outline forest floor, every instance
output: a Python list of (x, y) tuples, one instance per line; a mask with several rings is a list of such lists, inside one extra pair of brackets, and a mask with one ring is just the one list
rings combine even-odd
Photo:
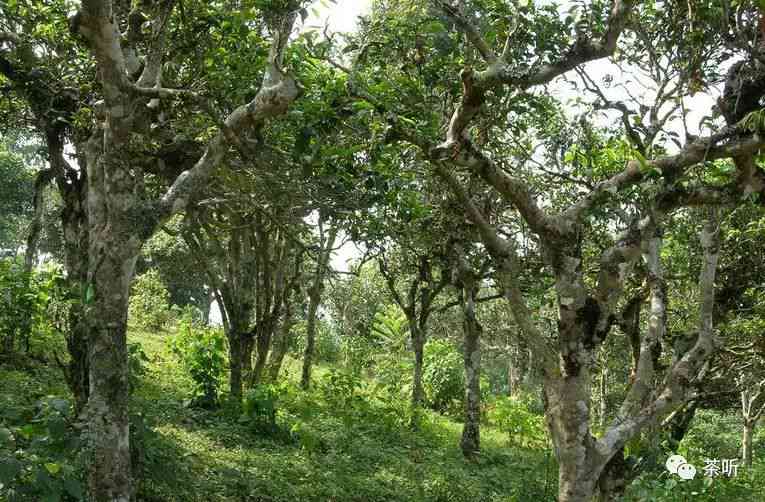
[[(145, 500), (172, 501), (435, 501), (466, 502), (526, 500), (555, 500), (557, 469), (548, 451), (540, 449), (509, 448), (507, 435), (487, 427), (482, 429), (482, 452), (474, 462), (465, 460), (459, 448), (461, 425), (436, 413), (426, 412), (417, 431), (398, 424), (391, 426), (390, 417), (383, 412), (349, 416), (348, 410), (323, 402), (317, 390), (292, 397), (280, 411), (276, 422), (281, 430), (266, 434), (254, 432), (251, 426), (222, 411), (207, 411), (186, 406), (192, 385), (161, 335), (137, 334), (129, 340), (140, 344), (147, 357), (146, 371), (134, 391), (134, 410), (141, 415), (145, 424), (142, 494)], [(282, 377), (294, 382), (298, 379), (299, 362), (287, 358)], [(327, 369), (318, 367), (313, 377), (320, 382)], [(306, 406), (313, 408), (306, 418)]]
[[(314, 388), (306, 393), (297, 389), (299, 361), (286, 359), (279, 399), (276, 403), (276, 427), (269, 429), (255, 427), (230, 406), (209, 410), (188, 406), (194, 385), (168, 344), (169, 334), (133, 333), (128, 337), (133, 349), (132, 440), (138, 500), (148, 502), (193, 501), (316, 502), (543, 502), (555, 500), (557, 467), (548, 447), (524, 447), (509, 443), (508, 436), (489, 426), (481, 426), (481, 454), (473, 460), (465, 460), (459, 447), (461, 424), (445, 416), (428, 411), (421, 417), (417, 431), (405, 424), (407, 401), (399, 396), (394, 403), (381, 401), (362, 391), (374, 384), (368, 381), (358, 385), (340, 379), (328, 388), (332, 375), (329, 366), (316, 367)], [(44, 500), (78, 500), (69, 494), (81, 493), (82, 459), (45, 454), (57, 449), (51, 439), (58, 428), (48, 411), (68, 395), (60, 370), (53, 364), (44, 364), (40, 358), (28, 358), (11, 366), (0, 363), (0, 427), (17, 438), (16, 457), (29, 462), (25, 482), (35, 486), (30, 493), (40, 493), (40, 483), (48, 483), (47, 492), (64, 494)], [(764, 500), (765, 463), (761, 462), (752, 470), (732, 479), (713, 483), (702, 478), (679, 485), (659, 467), (632, 484), (625, 500), (708, 501)], [(736, 437), (731, 428), (736, 416), (705, 415), (689, 435), (690, 444), (702, 445), (699, 455), (714, 451), (735, 456)], [(19, 443), (24, 437), (28, 453), (20, 454)], [(344, 402), (327, 391), (345, 392)], [(721, 430), (734, 434), (724, 441)], [(17, 500), (43, 500), (35, 495)]]

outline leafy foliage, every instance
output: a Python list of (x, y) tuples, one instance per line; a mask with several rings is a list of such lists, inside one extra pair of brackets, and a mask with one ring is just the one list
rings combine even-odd
[(218, 393), (224, 373), (226, 361), (226, 339), (221, 329), (197, 326), (187, 321), (179, 326), (177, 334), (171, 338), (172, 349), (194, 382), (194, 393), (191, 400), (191, 404), (204, 407), (215, 407), (218, 403)]
[(513, 397), (503, 396), (494, 400), (489, 406), (488, 420), (500, 430), (507, 434), (509, 444), (525, 447), (542, 447), (547, 444), (546, 431), (543, 417), (531, 411), (533, 401), (527, 396)]
[(423, 381), (429, 406), (440, 412), (450, 411), (455, 414), (459, 414), (464, 397), (464, 368), (462, 355), (452, 343), (444, 340), (435, 339), (427, 342), (425, 346)]
[(129, 306), (129, 320), (142, 329), (157, 330), (162, 329), (170, 319), (169, 293), (156, 269), (152, 269), (137, 277), (132, 285)]
[(240, 421), (249, 424), (252, 429), (258, 432), (274, 434), (278, 430), (277, 421), (277, 409), (279, 401), (284, 389), (276, 384), (260, 384), (248, 390), (244, 396), (242, 412), (243, 411)]
[(9, 354), (21, 348), (29, 350), (32, 337), (36, 336), (46, 338), (51, 336), (52, 331), (50, 306), (58, 305), (63, 299), (64, 292), (61, 288), (62, 277), (60, 269), (54, 265), (43, 270), (27, 272), (21, 263), (12, 259), (0, 260), (0, 351)]
[(70, 403), (65, 399), (53, 396), (44, 396), (30, 409), (7, 408), (0, 413), (0, 497), (9, 501), (37, 501), (84, 500), (84, 487), (81, 477), (82, 473), (77, 455), (81, 445), (71, 412)]

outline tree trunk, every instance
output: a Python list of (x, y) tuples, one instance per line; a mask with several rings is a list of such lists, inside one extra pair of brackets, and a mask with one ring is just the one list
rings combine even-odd
[(417, 325), (416, 319), (409, 319), (411, 339), (414, 356), (413, 380), (412, 387), (412, 405), (413, 409), (421, 408), (424, 404), (425, 400), (425, 393), (423, 385), (424, 349), (424, 335)]
[[(96, 243), (91, 245), (89, 272), (89, 289), (86, 295), (86, 313), (89, 331), (90, 394), (88, 400), (89, 435), (94, 456), (90, 465), (89, 480), (91, 498), (98, 502), (128, 502), (132, 495), (131, 462), (129, 437), (128, 399), (129, 393), (127, 355), (127, 318), (129, 289), (138, 252), (138, 248), (128, 232), (121, 232), (118, 226), (119, 216), (112, 219), (113, 226), (103, 228)], [(128, 241), (123, 241), (120, 237), (128, 237)]]
[(753, 459), (752, 448), (753, 437), (755, 428), (755, 421), (749, 420), (745, 420), (744, 425), (742, 443), (742, 452), (743, 462), (745, 466), (750, 467), (752, 466)]
[(337, 237), (338, 229), (336, 226), (330, 229), (325, 240), (323, 232), (322, 218), (319, 223), (321, 252), (318, 259), (313, 277), (313, 281), (308, 291), (309, 299), (309, 304), (307, 322), (306, 342), (301, 379), (301, 388), (308, 389), (310, 385), (312, 362), (315, 348), (317, 312), (320, 305), (324, 288), (324, 281), (332, 252), (332, 248)]
[(316, 329), (316, 320), (318, 307), (321, 299), (320, 292), (313, 286), (309, 292), (309, 305), (307, 319), (306, 344), (304, 352), (301, 381), (301, 388), (305, 390), (310, 387), (312, 364), (313, 357), (315, 349)]
[(261, 383), (263, 374), (271, 347), (274, 329), (274, 323), (269, 319), (262, 321), (258, 327), (255, 341), (257, 346), (257, 351), (255, 364), (252, 371), (251, 382), (253, 386)]
[(605, 359), (601, 369), (599, 383), (599, 424), (602, 429), (607, 425), (607, 414), (608, 412), (607, 399), (608, 369)]
[(255, 346), (256, 335), (250, 332), (247, 332), (240, 335), (242, 350), (240, 355), (242, 372), (243, 382), (248, 380), (252, 381), (253, 372), (252, 363), (252, 356)]
[(285, 315), (269, 359), (268, 368), (268, 376), (270, 381), (277, 381), (282, 364), (288, 350), (291, 336), (291, 330), (294, 323), (294, 318), (292, 310), (292, 302), (289, 300), (285, 306)]
[(624, 454), (624, 449), (614, 455), (604, 468), (598, 483), (599, 497), (598, 502), (614, 502), (620, 500), (623, 495), (627, 485), (628, 466)]
[(88, 331), (83, 319), (83, 312), (78, 308), (73, 306), (69, 314), (69, 331), (66, 338), (66, 342), (70, 360), (64, 370), (68, 386), (73, 395), (75, 416), (79, 416), (86, 408), (89, 394), (89, 366), (88, 343)]
[(524, 379), (525, 370), (524, 369), (526, 356), (525, 349), (520, 339), (514, 337), (508, 340), (507, 352), (508, 356), (507, 381), (507, 396), (513, 396), (519, 393), (521, 389), (521, 385)]
[(693, 420), (698, 404), (698, 400), (694, 400), (689, 403), (675, 412), (665, 421), (669, 434), (669, 446), (672, 451), (676, 451), (689, 429)]
[[(78, 180), (70, 184), (59, 183), (59, 191), (62, 195), (64, 206), (61, 212), (61, 218), (64, 241), (65, 263), (67, 274), (67, 289), (71, 292), (76, 292), (80, 301), (85, 297), (87, 285), (88, 253), (87, 215), (85, 211), (86, 189), (86, 172), (82, 171)], [(68, 313), (66, 340), (70, 360), (65, 370), (66, 380), (74, 398), (75, 411), (78, 416), (86, 408), (89, 392), (89, 364), (88, 333), (84, 308), (76, 301)], [(85, 159), (81, 159), (81, 164), (86, 165)]]
[(589, 389), (587, 384), (588, 380), (585, 367), (579, 373), (562, 379), (553, 377), (545, 380), (544, 392), (547, 424), (552, 438), (555, 452), (559, 465), (559, 477), (558, 502), (591, 502), (595, 496), (597, 486), (605, 461), (596, 454), (594, 449), (595, 439), (590, 432)]
[(229, 351), (230, 381), (230, 393), (233, 400), (241, 401), (243, 389), (243, 376), (242, 357), (243, 353), (242, 338), (236, 331), (233, 330), (228, 333)]
[(480, 378), (481, 362), (480, 339), (482, 328), (475, 315), (475, 301), (476, 289), (472, 284), (464, 288), (463, 316), (465, 381), (465, 413), (463, 430), (460, 444), (464, 457), (473, 457), (480, 449)]

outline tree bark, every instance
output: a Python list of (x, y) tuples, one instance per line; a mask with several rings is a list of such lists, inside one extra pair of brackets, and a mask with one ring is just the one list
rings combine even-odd
[[(267, 318), (260, 322), (257, 327), (257, 333), (255, 339), (255, 343), (257, 346), (257, 350), (255, 364), (252, 370), (251, 381), (252, 385), (259, 385), (262, 381), (263, 373), (268, 359), (268, 355), (270, 351), (275, 329), (275, 324), (271, 318)], [(250, 350), (250, 359), (252, 352)]]
[(294, 324), (294, 319), (292, 302), (289, 300), (285, 306), (285, 312), (283, 321), (268, 362), (268, 379), (273, 382), (277, 381), (284, 358), (288, 350), (291, 337), (291, 330)]
[(89, 271), (89, 290), (86, 294), (86, 299), (92, 299), (86, 307), (89, 335), (90, 392), (88, 402), (89, 437), (92, 445), (93, 457), (89, 474), (90, 493), (93, 500), (100, 502), (128, 502), (132, 496), (131, 461), (129, 439), (128, 399), (129, 393), (127, 357), (127, 317), (129, 289), (139, 249), (138, 240), (132, 237), (128, 227), (120, 226), (120, 222), (126, 222), (125, 213), (111, 213), (110, 224), (100, 228), (99, 236), (91, 244)]
[(755, 422), (750, 420), (745, 420), (744, 422), (742, 442), (742, 452), (743, 462), (745, 466), (750, 467), (752, 466), (753, 459), (752, 448), (753, 438), (755, 427)]
[(88, 331), (83, 320), (83, 314), (82, 310), (73, 306), (69, 314), (69, 331), (66, 337), (66, 341), (70, 360), (65, 367), (65, 378), (69, 388), (73, 395), (75, 416), (79, 416), (86, 408), (90, 389), (89, 374)]
[(607, 361), (604, 357), (603, 365), (600, 372), (599, 387), (599, 424), (601, 428), (606, 427), (608, 410), (607, 401), (607, 392), (608, 372)]
[(475, 315), (475, 301), (477, 288), (475, 277), (473, 281), (463, 280), (463, 319), (465, 382), (465, 412), (462, 436), (460, 444), (464, 456), (469, 458), (474, 456), (480, 449), (480, 383), (481, 361), (480, 338), (483, 329)]
[(243, 355), (242, 338), (238, 333), (231, 331), (227, 335), (229, 346), (229, 367), (230, 393), (233, 400), (241, 402), (243, 389), (243, 363), (242, 359)]
[(606, 460), (595, 451), (595, 438), (590, 434), (589, 381), (587, 368), (581, 368), (580, 373), (568, 375), (563, 379), (546, 377), (544, 387), (544, 394), (547, 425), (551, 435), (555, 452), (559, 465), (559, 477), (558, 502), (591, 502), (595, 494), (596, 487)]
[(306, 343), (304, 354), (301, 378), (301, 388), (308, 389), (310, 385), (312, 364), (315, 348), (317, 312), (321, 302), (324, 289), (324, 281), (331, 256), (333, 246), (336, 239), (338, 230), (337, 227), (332, 227), (325, 240), (323, 233), (322, 221), (319, 222), (320, 236), (320, 253), (317, 261), (312, 284), (308, 291), (309, 298), (309, 302), (307, 322)]
[(425, 393), (423, 383), (424, 351), (425, 338), (424, 334), (417, 324), (416, 319), (409, 320), (411, 340), (414, 356), (413, 380), (412, 387), (412, 405), (413, 409), (421, 408), (425, 402)]
[(301, 389), (308, 389), (310, 385), (313, 357), (315, 350), (316, 328), (316, 320), (317, 312), (320, 301), (320, 293), (313, 288), (309, 292), (309, 305), (307, 317), (306, 342), (303, 358), (302, 372), (301, 377)]

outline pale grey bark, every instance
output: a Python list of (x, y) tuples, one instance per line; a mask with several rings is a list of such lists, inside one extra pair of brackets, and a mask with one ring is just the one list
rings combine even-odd
[(753, 462), (752, 445), (755, 426), (754, 422), (745, 420), (743, 426), (742, 449), (743, 464), (748, 467), (751, 467)]
[(482, 327), (476, 316), (476, 300), (480, 286), (480, 279), (469, 264), (460, 245), (454, 245), (457, 264), (457, 285), (461, 288), (460, 295), (462, 304), (463, 324), (463, 353), (465, 376), (464, 424), (460, 444), (464, 456), (470, 458), (480, 451), (480, 422), (481, 394), (480, 387), (481, 365), (481, 354), (480, 339), (482, 332)]
[(89, 437), (92, 455), (89, 477), (90, 498), (97, 502), (128, 502), (133, 495), (129, 442), (126, 325), (129, 288), (140, 247), (163, 220), (187, 207), (228, 151), (230, 142), (237, 143), (238, 135), (262, 124), (268, 119), (284, 112), (300, 93), (299, 85), (281, 67), (283, 53), (297, 12), (281, 13), (270, 29), (274, 37), (262, 86), (253, 101), (237, 109), (225, 120), (224, 129), (208, 145), (201, 159), (189, 170), (180, 175), (159, 201), (146, 200), (140, 180), (134, 178), (142, 169), (133, 169), (129, 146), (132, 134), (141, 132), (141, 114), (146, 112), (147, 99), (164, 99), (189, 93), (161, 88), (161, 67), (164, 57), (164, 32), (174, 1), (162, 2), (152, 6), (156, 17), (152, 25), (153, 35), (142, 73), (134, 82), (131, 78), (135, 54), (129, 38), (124, 38), (119, 30), (112, 1), (83, 0), (80, 10), (70, 25), (84, 37), (98, 64), (99, 78), (104, 99), (103, 108), (97, 112), (99, 122), (88, 144), (84, 167), (88, 179), (87, 202), (89, 247), (86, 298), (88, 302), (85, 312), (89, 334), (90, 394), (88, 402)]
[(744, 387), (740, 392), (741, 399), (743, 423), (742, 450), (742, 456), (744, 465), (751, 467), (753, 459), (752, 443), (756, 424), (765, 412), (765, 380), (758, 382), (753, 388)]
[[(656, 423), (693, 395), (689, 383), (696, 378), (714, 348), (709, 300), (714, 297), (713, 282), (717, 258), (716, 233), (707, 228), (701, 238), (705, 258), (700, 284), (702, 290), (700, 335), (694, 347), (671, 365), (664, 382), (657, 386), (646, 377), (654, 374), (655, 345), (663, 335), (666, 298), (660, 278), (653, 278), (651, 333), (643, 339), (633, 387), (620, 413), (598, 441), (590, 433), (589, 375), (595, 348), (604, 341), (617, 317), (613, 311), (622, 293), (624, 281), (641, 254), (641, 243), (658, 248), (661, 236), (654, 233), (666, 214), (681, 206), (700, 206), (735, 202), (739, 196), (751, 192), (751, 186), (742, 186), (741, 179), (723, 188), (690, 185), (688, 189), (667, 191), (656, 196), (643, 209), (651, 217), (633, 222), (614, 247), (602, 254), (597, 285), (592, 292), (583, 279), (578, 241), (590, 212), (627, 187), (647, 182), (648, 171), (659, 171), (667, 180), (684, 176), (692, 166), (711, 159), (749, 157), (765, 145), (764, 138), (733, 125), (709, 136), (690, 140), (678, 153), (659, 158), (629, 162), (623, 171), (595, 185), (589, 194), (557, 214), (550, 214), (539, 205), (529, 183), (500, 166), (476, 147), (469, 134), (470, 123), (485, 103), (487, 91), (508, 85), (510, 92), (546, 82), (586, 61), (608, 56), (615, 48), (617, 38), (627, 22), (633, 2), (614, 0), (605, 35), (599, 38), (580, 37), (562, 59), (526, 75), (505, 77), (504, 68), (511, 66), (492, 51), (475, 26), (447, 2), (436, 2), (484, 58), (486, 69), (480, 72), (468, 67), (462, 74), (463, 94), (461, 103), (455, 109), (443, 143), (434, 149), (403, 121), (388, 118), (396, 133), (392, 136), (418, 146), (461, 203), (493, 259), (510, 308), (526, 341), (533, 349), (544, 376), (548, 424), (559, 461), (560, 500), (590, 500), (606, 466), (627, 441), (645, 427)], [(461, 166), (482, 179), (508, 202), (539, 237), (545, 258), (555, 277), (559, 308), (559, 328), (556, 348), (539, 331), (516, 282), (518, 261), (512, 240), (503, 238), (474, 204), (457, 174)]]
[(607, 365), (607, 361), (604, 361), (600, 371), (598, 386), (599, 394), (599, 412), (598, 414), (599, 424), (601, 428), (605, 427), (608, 415), (608, 384), (609, 370)]

